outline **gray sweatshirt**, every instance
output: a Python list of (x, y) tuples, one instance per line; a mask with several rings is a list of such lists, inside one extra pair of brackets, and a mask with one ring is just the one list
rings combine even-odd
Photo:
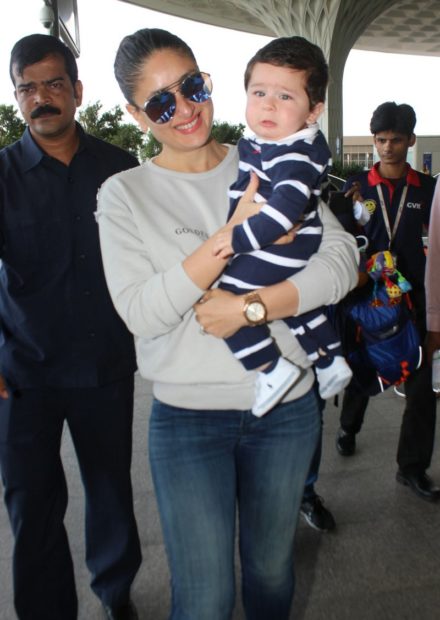
[[(234, 357), (222, 339), (200, 333), (192, 307), (203, 294), (182, 268), (182, 261), (226, 222), (229, 207), (227, 189), (237, 176), (238, 156), (236, 147), (231, 147), (224, 160), (214, 169), (201, 173), (182, 173), (162, 168), (149, 161), (139, 167), (117, 174), (106, 181), (99, 192), (97, 217), (105, 272), (109, 290), (117, 311), (135, 336), (138, 366), (142, 376), (151, 380), (155, 397), (168, 404), (179, 407), (201, 409), (249, 409), (253, 403), (255, 373), (246, 371)], [(319, 252), (311, 258), (308, 265), (291, 279), (299, 291), (299, 314), (319, 306), (337, 303), (357, 282), (358, 249), (353, 238), (343, 231), (326, 206), (322, 204), (323, 238)], [(270, 323), (271, 331), (283, 355), (304, 369), (303, 375), (284, 400), (299, 398), (309, 390), (314, 380), (306, 355), (282, 320)]]

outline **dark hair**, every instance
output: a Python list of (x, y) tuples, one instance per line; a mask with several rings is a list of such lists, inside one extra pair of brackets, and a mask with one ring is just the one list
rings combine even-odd
[(9, 71), (12, 82), (15, 87), (15, 81), (13, 71), (14, 67), (18, 75), (22, 76), (25, 68), (38, 62), (50, 55), (57, 55), (62, 57), (64, 61), (66, 71), (74, 87), (78, 79), (78, 70), (75, 58), (71, 50), (61, 41), (58, 38), (51, 35), (37, 34), (33, 34), (25, 37), (16, 42), (11, 52)]
[(125, 37), (121, 42), (118, 48), (114, 64), (114, 71), (116, 79), (123, 94), (128, 102), (135, 105), (134, 98), (134, 93), (145, 62), (154, 52), (164, 49), (171, 49), (188, 57), (196, 63), (195, 57), (190, 47), (180, 38), (165, 30), (159, 29), (151, 29), (145, 28)]
[(320, 48), (303, 37), (298, 36), (275, 38), (256, 53), (247, 64), (244, 81), (246, 90), (252, 73), (255, 63), (265, 63), (281, 67), (287, 67), (292, 69), (306, 71), (306, 90), (312, 109), (318, 102), (324, 102), (328, 80), (328, 66), (323, 53)]
[(373, 135), (385, 131), (393, 131), (410, 137), (414, 133), (414, 129), (416, 122), (416, 115), (414, 110), (409, 104), (401, 104), (399, 105), (394, 102), (385, 102), (376, 108), (372, 116), (370, 124), (370, 130)]

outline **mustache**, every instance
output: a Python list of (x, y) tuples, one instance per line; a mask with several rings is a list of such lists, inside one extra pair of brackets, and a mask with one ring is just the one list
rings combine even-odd
[(61, 110), (53, 106), (49, 105), (45, 105), (39, 107), (32, 111), (30, 115), (31, 119), (36, 119), (43, 115), (48, 114), (54, 114), (59, 115), (61, 114)]

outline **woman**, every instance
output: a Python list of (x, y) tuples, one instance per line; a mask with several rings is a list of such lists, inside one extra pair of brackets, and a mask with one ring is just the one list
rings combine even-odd
[[(339, 300), (357, 283), (356, 246), (325, 210), (322, 248), (305, 269), (289, 281), (258, 291), (257, 305), (247, 304), (248, 320), (244, 314), (244, 297), (210, 288), (226, 264), (214, 256), (212, 235), (221, 228), (228, 214), (227, 189), (236, 176), (238, 161), (236, 148), (219, 144), (210, 138), (213, 113), (210, 76), (200, 72), (192, 52), (184, 42), (166, 31), (145, 28), (122, 40), (115, 62), (115, 73), (131, 113), (144, 131), (150, 128), (163, 147), (160, 155), (136, 169), (113, 177), (99, 192), (98, 215), (103, 257), (109, 288), (116, 307), (137, 340), (138, 363), (141, 375), (153, 381), (154, 398), (149, 435), (150, 461), (172, 578), (172, 620), (225, 620), (231, 617), (234, 604), (234, 555), (235, 515), (238, 507), (244, 609), (249, 620), (287, 620), (293, 595), (293, 540), (305, 478), (319, 433), (320, 415), (312, 386), (314, 379), (305, 354), (293, 339), (282, 321), (270, 325), (284, 355), (303, 368), (303, 375), (281, 404), (259, 420), (250, 411), (254, 390), (254, 372), (246, 372), (231, 355), (222, 339), (253, 320), (252, 310), (265, 312), (268, 322)], [(242, 203), (230, 225), (242, 220), (252, 207)], [(252, 197), (256, 184), (248, 192)]]

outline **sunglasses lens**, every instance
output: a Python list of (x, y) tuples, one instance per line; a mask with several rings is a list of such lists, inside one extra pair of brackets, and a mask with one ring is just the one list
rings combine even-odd
[(150, 99), (145, 107), (145, 111), (148, 117), (154, 122), (158, 124), (162, 124), (168, 122), (173, 117), (176, 107), (176, 100), (174, 94), (167, 91), (165, 91), (154, 96)]
[(199, 103), (203, 103), (209, 99), (212, 91), (212, 84), (209, 76), (205, 76), (200, 73), (196, 73), (186, 78), (182, 84), (181, 88), (181, 92), (184, 97), (192, 101)]
[[(164, 124), (171, 120), (174, 115), (176, 108), (176, 99), (175, 94), (165, 89), (151, 98), (145, 105), (144, 110), (148, 117), (154, 122), (158, 124)], [(206, 101), (210, 98), (212, 90), (212, 84), (209, 74), (195, 73), (186, 78), (180, 85), (179, 89), (182, 95), (188, 100), (198, 103), (202, 103)], [(174, 86), (178, 86), (177, 82)]]

